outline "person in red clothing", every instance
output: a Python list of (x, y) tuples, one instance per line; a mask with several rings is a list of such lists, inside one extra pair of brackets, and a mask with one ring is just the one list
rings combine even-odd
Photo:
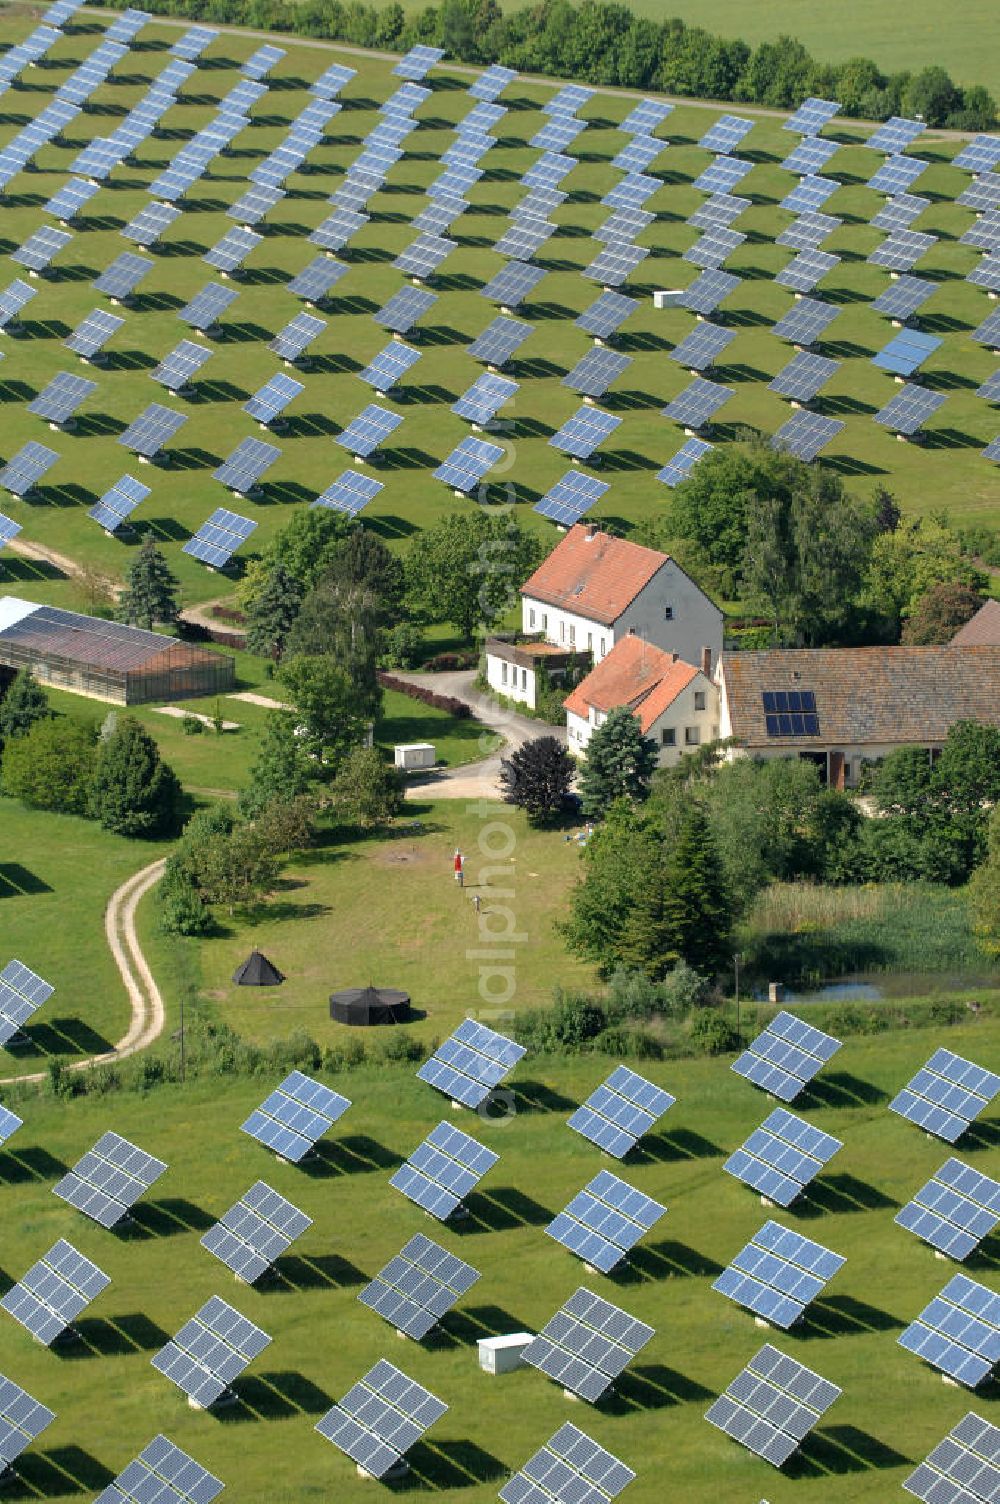
[(464, 860), (461, 851), (456, 849), (454, 856), (454, 876), (456, 881), (460, 887), (464, 887)]

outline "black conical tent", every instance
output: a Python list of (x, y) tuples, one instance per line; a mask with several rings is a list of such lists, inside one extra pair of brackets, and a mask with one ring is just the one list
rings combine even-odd
[(345, 989), (330, 995), (330, 1015), (333, 1020), (355, 1026), (369, 1026), (405, 1022), (410, 1017), (410, 999), (408, 994), (396, 989), (375, 987), (370, 984), (364, 988)]
[(258, 950), (254, 949), (248, 957), (235, 971), (232, 979), (235, 984), (241, 986), (278, 986), (285, 980), (284, 975)]

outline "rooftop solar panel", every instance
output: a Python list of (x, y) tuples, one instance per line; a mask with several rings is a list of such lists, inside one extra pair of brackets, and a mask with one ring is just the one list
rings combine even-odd
[(310, 504), (314, 507), (322, 507), (343, 512), (352, 517), (356, 516), (383, 490), (383, 483), (354, 471), (346, 470)]
[(72, 1323), (111, 1282), (109, 1277), (65, 1240), (59, 1239), (0, 1300), (0, 1306), (44, 1346), (48, 1347), (71, 1328)]
[(1000, 1428), (971, 1411), (951, 1431), (903, 1483), (903, 1488), (928, 1504), (996, 1504), (1000, 1469)]
[(270, 1270), (278, 1259), (312, 1224), (312, 1219), (263, 1182), (258, 1180), (201, 1239), (201, 1245), (232, 1270), (240, 1280), (251, 1285)]
[(337, 1092), (295, 1069), (265, 1100), (242, 1125), (242, 1131), (273, 1150), (279, 1157), (297, 1164), (314, 1150), (316, 1143), (343, 1115), (351, 1105), (350, 1101)]
[(876, 130), (868, 139), (866, 145), (871, 149), (888, 155), (899, 154), (927, 128), (925, 122), (893, 116)]
[(55, 452), (34, 441), (28, 441), (7, 463), (0, 472), (0, 486), (15, 496), (24, 498), (43, 477), (59, 457)]
[(841, 257), (817, 250), (801, 252), (775, 276), (775, 283), (801, 293), (808, 293), (840, 263)]
[(946, 1049), (939, 1048), (889, 1105), (891, 1110), (924, 1128), (926, 1132), (954, 1143), (1000, 1092), (1000, 1076)]
[(708, 1410), (705, 1419), (775, 1467), (781, 1467), (798, 1449), (801, 1443), (843, 1391), (798, 1361), (766, 1344)]
[(806, 462), (811, 462), (827, 444), (831, 442), (845, 427), (844, 421), (803, 410), (794, 413), (777, 431), (770, 440), (770, 448), (785, 451)]
[(898, 1338), (899, 1344), (961, 1384), (973, 1389), (988, 1379), (1000, 1361), (1000, 1295), (962, 1274), (956, 1274)]
[(607, 483), (576, 470), (570, 470), (545, 493), (533, 510), (557, 524), (567, 527), (571, 526), (590, 510), (609, 488)]
[(939, 1251), (959, 1261), (966, 1259), (995, 1228), (1000, 1221), (1000, 1182), (954, 1158), (949, 1158), (895, 1218), (897, 1224), (912, 1232)]
[(258, 526), (257, 522), (223, 508), (217, 508), (190, 539), (183, 545), (182, 551), (215, 569), (224, 569), (233, 554)]
[(693, 312), (707, 317), (741, 284), (741, 277), (719, 270), (706, 270), (684, 291), (680, 301), (682, 306)]
[(839, 1141), (779, 1106), (722, 1166), (727, 1172), (751, 1187), (770, 1202), (786, 1208), (798, 1197), (842, 1146)]
[(468, 347), (468, 352), (473, 358), (481, 361), (494, 368), (502, 368), (534, 331), (533, 326), (522, 321), (499, 314)]
[(66, 347), (84, 359), (91, 359), (100, 352), (109, 339), (124, 325), (125, 319), (103, 310), (95, 310), (84, 318), (80, 324), (63, 342)]
[(753, 164), (740, 157), (720, 156), (695, 179), (693, 186), (697, 191), (710, 195), (729, 194), (751, 170)]
[(657, 479), (672, 489), (688, 478), (694, 466), (715, 446), (697, 437), (689, 437), (676, 453), (657, 474)]
[(135, 509), (150, 494), (150, 488), (126, 474), (113, 484), (87, 513), (88, 517), (97, 522), (106, 532), (113, 533), (127, 521)]
[(804, 297), (793, 304), (787, 313), (774, 325), (772, 333), (796, 345), (808, 346), (816, 342), (832, 322), (838, 317), (840, 310), (838, 306), (814, 299)]
[(545, 1229), (547, 1234), (581, 1258), (587, 1265), (608, 1274), (621, 1263), (640, 1240), (666, 1212), (666, 1207), (603, 1169), (568, 1204)]
[(450, 1253), (422, 1234), (418, 1234), (388, 1263), (358, 1297), (359, 1301), (374, 1311), (406, 1336), (419, 1341), (434, 1329), (459, 1298), (470, 1290), (480, 1277), (479, 1272)]
[(106, 1229), (114, 1228), (168, 1168), (166, 1164), (113, 1132), (105, 1132), (96, 1143), (53, 1188), (53, 1193)]
[(179, 1387), (196, 1408), (207, 1408), (228, 1394), (233, 1381), (270, 1343), (271, 1337), (216, 1295), (212, 1296), (200, 1309), (151, 1360), (152, 1366)]
[(417, 1077), (465, 1106), (478, 1109), (525, 1054), (525, 1048), (475, 1020), (466, 1018), (418, 1070)]
[(736, 332), (708, 322), (701, 322), (669, 354), (669, 358), (693, 371), (700, 372), (708, 369), (719, 355), (723, 354), (736, 336)]
[(395, 430), (403, 421), (403, 416), (392, 412), (370, 403), (334, 440), (350, 453), (360, 458), (368, 458)]
[(801, 352), (794, 356), (769, 384), (768, 389), (776, 392), (780, 395), (807, 404), (835, 374), (839, 367), (839, 362), (816, 354)]
[(37, 1401), (10, 1379), (0, 1373), (0, 1472), (11, 1466), (55, 1418), (55, 1413)]
[(275, 422), (282, 414), (287, 406), (305, 390), (304, 384), (282, 373), (278, 373), (267, 381), (243, 406), (242, 410), (263, 425), (269, 425)]
[(688, 386), (663, 409), (663, 415), (689, 429), (696, 430), (706, 426), (720, 409), (733, 395), (732, 389), (709, 381), (697, 376)]
[(795, 1231), (768, 1220), (713, 1283), (713, 1288), (773, 1325), (786, 1330), (795, 1323), (845, 1263), (845, 1258)]
[(873, 421), (893, 432), (907, 436), (914, 435), (945, 401), (945, 394), (932, 391), (913, 384), (907, 384), (902, 387), (879, 412), (873, 416)]
[(625, 1066), (619, 1066), (611, 1074), (569, 1118), (568, 1125), (603, 1150), (619, 1159), (623, 1158), (676, 1101), (674, 1097)]
[(42, 392), (27, 405), (27, 411), (46, 420), (54, 426), (69, 426), (76, 410), (97, 388), (97, 383), (71, 373), (61, 372), (51, 379)]
[(541, 1371), (562, 1385), (566, 1392), (595, 1404), (622, 1374), (630, 1362), (655, 1335), (654, 1329), (581, 1286), (564, 1304), (523, 1352), (523, 1361)]
[(392, 1186), (433, 1216), (443, 1221), (460, 1206), (464, 1198), (498, 1161), (499, 1155), (443, 1120), (428, 1135), (390, 1179)]
[(94, 289), (108, 296), (115, 302), (123, 301), (132, 294), (154, 265), (152, 260), (132, 252), (124, 252), (115, 258), (100, 276), (94, 280)]

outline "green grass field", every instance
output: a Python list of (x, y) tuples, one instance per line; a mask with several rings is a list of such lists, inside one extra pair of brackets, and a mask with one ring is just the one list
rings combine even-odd
[[(281, 38), (288, 51), (263, 114), (198, 186), (186, 216), (170, 230), (103, 369), (86, 369), (100, 389), (85, 405), (75, 435), (51, 434), (24, 406), (58, 371), (81, 369), (60, 342), (101, 299), (90, 282), (128, 244), (118, 231), (147, 200), (145, 188), (236, 79), (236, 64), (256, 43), (226, 34), (158, 135), (95, 197), (54, 278), (39, 279), (23, 336), (2, 341), (0, 452), (5, 459), (30, 438), (49, 443), (62, 457), (34, 499), (3, 502), (31, 539), (116, 578), (131, 559), (131, 545), (107, 538), (85, 515), (88, 504), (127, 469), (154, 486), (137, 517), (161, 539), (188, 601), (225, 595), (227, 583), (181, 553), (181, 544), (217, 504), (235, 505), (260, 523), (250, 548), (258, 547), (346, 467), (334, 436), (372, 397), (356, 373), (387, 341), (371, 316), (403, 282), (390, 261), (413, 239), (412, 221), (467, 103), (467, 78), (442, 73), (409, 150), (372, 206), (374, 216), (342, 258), (348, 264), (286, 433), (275, 438), (283, 453), (259, 502), (234, 503), (210, 472), (255, 426), (240, 408), (279, 367), (266, 342), (300, 307), (282, 285), (315, 254), (304, 238), (330, 212), (326, 200), (378, 118), (376, 107), (392, 90), (389, 63), (349, 58), (358, 71), (327, 137), (269, 218), (213, 355), (190, 400), (164, 399), (189, 415), (168, 467), (138, 467), (114, 439), (147, 404), (165, 397), (148, 373), (189, 331), (175, 313), (214, 274), (200, 257), (232, 226), (224, 211), (246, 187), (248, 174), (307, 101), (306, 86), (337, 52)], [(973, 216), (952, 203), (967, 178), (948, 164), (957, 143), (928, 138), (922, 152), (932, 164), (917, 186), (933, 200), (919, 224), (942, 238), (918, 270), (939, 284), (924, 325), (945, 338), (929, 369), (929, 382), (949, 395), (922, 446), (899, 444), (870, 419), (896, 388), (868, 359), (894, 332), (867, 304), (889, 280), (863, 260), (880, 238), (865, 222), (879, 202), (863, 183), (879, 160), (847, 129), (830, 170), (844, 185), (826, 207), (845, 219), (829, 246), (844, 258), (828, 285), (842, 312), (824, 351), (845, 362), (818, 407), (848, 424), (827, 458), (865, 492), (878, 481), (893, 487), (909, 511), (947, 511), (954, 522), (995, 522), (1000, 476), (977, 452), (997, 433), (997, 416), (974, 392), (995, 363), (967, 334), (990, 310), (986, 294), (963, 282), (978, 254), (956, 241)], [(524, 144), (545, 120), (539, 109), (549, 89), (517, 88), (486, 174), (470, 195), (475, 207), (456, 227), (459, 244), (434, 287), (440, 297), (419, 340), (424, 358), (392, 404), (406, 419), (377, 474), (386, 487), (364, 515), (383, 537), (402, 546), (415, 530), (469, 501), (456, 499), (429, 472), (469, 430), (448, 408), (480, 372), (463, 348), (494, 316), (477, 290), (502, 264), (492, 247), (518, 194), (516, 179), (537, 156)], [(656, 286), (687, 285), (697, 270), (679, 258), (696, 236), (682, 221), (702, 200), (690, 183), (710, 158), (694, 144), (711, 120), (704, 109), (681, 106), (670, 119), (654, 225), (641, 241), (654, 249), (635, 281), (641, 304), (620, 344), (634, 361), (603, 404), (624, 419), (598, 471), (611, 484), (594, 515), (625, 527), (663, 511), (668, 494), (654, 476), (684, 437), (659, 411), (690, 379), (666, 354), (694, 326), (690, 314), (654, 311), (647, 295)], [(590, 346), (571, 321), (599, 291), (579, 274), (598, 250), (590, 235), (606, 215), (598, 200), (619, 178), (609, 161), (625, 140), (614, 128), (632, 101), (603, 95), (590, 103), (580, 168), (567, 181), (570, 197), (555, 216), (563, 230), (542, 255), (550, 274), (523, 314), (536, 329), (509, 373), (521, 383), (502, 442), (507, 451), (493, 496), (512, 480), (519, 500), (529, 504), (568, 468), (546, 440), (579, 406), (560, 379)], [(777, 120), (760, 120), (746, 143), (755, 165), (743, 188), (755, 201), (741, 223), (750, 237), (729, 263), (745, 279), (724, 312), (738, 334), (717, 376), (735, 389), (716, 436), (724, 441), (751, 425), (773, 433), (789, 411), (765, 386), (792, 353), (768, 332), (792, 297), (768, 280), (791, 256), (772, 240), (792, 217), (775, 206), (793, 181), (777, 165), (792, 141)], [(47, 220), (41, 207), (63, 182), (78, 147), (111, 129), (161, 67), (174, 30), (152, 24), (121, 78), (100, 90), (64, 145), (48, 147), (5, 196), (3, 247), (8, 252)], [(3, 140), (40, 110), (71, 64), (97, 43), (97, 26), (58, 43), (50, 63), (4, 99)], [(7, 558), (5, 586), (33, 597), (79, 604), (85, 590), (34, 564)], [(0, 38), (24, 35), (25, 19), (0, 17)], [(531, 526), (549, 528), (526, 505), (518, 509)]]
[[(850, 1040), (800, 1110), (846, 1145), (803, 1205), (776, 1217), (846, 1256), (848, 1262), (804, 1323), (787, 1333), (761, 1332), (747, 1314), (710, 1289), (712, 1280), (768, 1216), (755, 1196), (722, 1172), (723, 1159), (767, 1113), (769, 1101), (717, 1060), (642, 1067), (679, 1099), (661, 1128), (621, 1173), (669, 1208), (622, 1275), (591, 1275), (542, 1231), (553, 1214), (608, 1161), (565, 1127), (565, 1117), (610, 1068), (601, 1058), (525, 1060), (516, 1072), (517, 1112), (499, 1124), (468, 1116), (459, 1120), (502, 1157), (469, 1202), (469, 1220), (444, 1227), (429, 1221), (386, 1183), (393, 1168), (448, 1111), (444, 1101), (405, 1067), (352, 1073), (335, 1082), (355, 1103), (308, 1169), (282, 1166), (238, 1129), (271, 1080), (213, 1080), (118, 1097), (22, 1103), (24, 1125), (0, 1159), (4, 1286), (63, 1236), (110, 1274), (113, 1282), (79, 1324), (83, 1341), (56, 1352), (43, 1350), (0, 1312), (0, 1369), (53, 1409), (58, 1418), (22, 1461), (13, 1499), (92, 1497), (160, 1430), (227, 1482), (227, 1496), (255, 1504), (369, 1497), (350, 1462), (312, 1430), (321, 1413), (379, 1358), (388, 1358), (443, 1399), (450, 1411), (412, 1452), (413, 1473), (404, 1488), (481, 1504), (566, 1420), (574, 1422), (636, 1469), (630, 1504), (673, 1498), (696, 1504), (715, 1499), (873, 1503), (902, 1497), (901, 1480), (971, 1406), (990, 1416), (997, 1399), (944, 1388), (938, 1375), (896, 1345), (896, 1337), (953, 1272), (892, 1221), (895, 1212), (942, 1162), (948, 1151), (886, 1111), (886, 1101), (939, 1042), (930, 1032), (915, 1031), (874, 1041)], [(581, 1282), (655, 1327), (657, 1333), (610, 1398), (597, 1407), (568, 1405), (558, 1387), (533, 1370), (494, 1380), (477, 1370), (475, 1341), (488, 1334), (540, 1327)], [(767, 1339), (821, 1373), (845, 1391), (796, 1460), (777, 1473), (706, 1424), (703, 1411)], [(213, 1293), (226, 1298), (274, 1339), (237, 1385), (238, 1405), (217, 1415), (192, 1413), (179, 1393), (150, 1366), (150, 1356)], [(403, 1343), (356, 1299), (360, 1289), (412, 1235), (430, 1235), (481, 1270), (481, 1280), (428, 1343)], [(138, 1213), (133, 1234), (107, 1234), (51, 1195), (53, 1180), (108, 1127), (130, 1137), (171, 1166)], [(260, 1177), (315, 1219), (273, 1281), (248, 1290), (197, 1244), (201, 1233)], [(984, 1017), (947, 1035), (948, 1045), (981, 1060), (997, 1059), (997, 1025)], [(966, 1161), (996, 1174), (998, 1124), (992, 1120), (960, 1146)], [(995, 1243), (965, 1265), (971, 1276), (995, 1287), (999, 1263)]]

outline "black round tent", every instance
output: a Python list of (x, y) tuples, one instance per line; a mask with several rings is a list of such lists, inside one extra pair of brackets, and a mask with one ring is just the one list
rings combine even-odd
[(341, 990), (330, 995), (330, 1016), (335, 1021), (354, 1026), (371, 1026), (406, 1022), (410, 1017), (410, 999), (408, 994), (396, 989), (376, 987), (370, 984), (366, 987)]

